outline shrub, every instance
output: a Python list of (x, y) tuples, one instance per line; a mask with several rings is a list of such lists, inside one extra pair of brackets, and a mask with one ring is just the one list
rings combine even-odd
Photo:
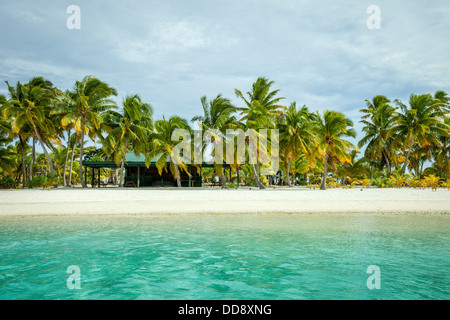
[(353, 179), (349, 177), (347, 177), (348, 182), (350, 183), (350, 187), (353, 188), (355, 188), (355, 186), (361, 184), (361, 182), (357, 179)]
[(338, 183), (334, 181), (330, 181), (332, 182), (327, 182), (327, 187), (329, 188), (333, 188), (331, 189), (335, 188), (339, 188), (340, 187), (339, 183)]
[(425, 188), (426, 186), (426, 184), (424, 180), (417, 177), (414, 177), (408, 181), (408, 186), (411, 188)]
[(41, 174), (32, 178), (30, 181), (27, 181), (26, 186), (26, 187), (30, 189), (37, 188), (42, 188), (47, 179), (46, 176)]
[(424, 178), (424, 179), (426, 186), (432, 188), (432, 190), (436, 191), (439, 186), (439, 177), (437, 177), (433, 175), (430, 175)]
[(407, 182), (405, 178), (401, 176), (395, 177), (395, 176), (391, 178), (390, 179), (390, 183), (397, 188), (400, 188), (406, 185), (406, 181)]
[(239, 187), (237, 183), (235, 184), (236, 183), (232, 183), (228, 182), (227, 184), (227, 188), (232, 189), (238, 189), (238, 187)]
[(369, 179), (365, 179), (361, 181), (361, 183), (364, 188), (368, 188), (370, 186), (371, 182), (371, 180)]
[(46, 179), (48, 180), (44, 182), (42, 186), (43, 189), (47, 189), (48, 190), (52, 189), (56, 184), (57, 186), (57, 178), (53, 179)]
[(372, 182), (372, 186), (375, 186), (379, 188), (384, 188), (389, 187), (387, 188), (393, 187), (393, 185), (389, 178), (379, 178), (381, 177), (374, 179)]
[(446, 189), (450, 190), (450, 179), (445, 180), (447, 181), (441, 181), (441, 186), (444, 188), (448, 188)]
[(12, 176), (5, 176), (7, 177), (0, 178), (0, 188), (13, 189), (17, 188), (19, 187), (19, 183), (14, 180)]

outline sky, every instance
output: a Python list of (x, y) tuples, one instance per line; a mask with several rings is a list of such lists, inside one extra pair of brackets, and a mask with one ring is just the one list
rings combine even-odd
[[(365, 108), (365, 100), (380, 94), (406, 102), (411, 93), (433, 93), (440, 89), (450, 93), (450, 0), (412, 1), (318, 0), (312, 1), (290, 0), (194, 0), (136, 1), (72, 0), (0, 0), (0, 94), (7, 94), (6, 79), (11, 84), (26, 82), (35, 76), (43, 76), (62, 90), (71, 89), (76, 81), (80, 81), (87, 75), (98, 77), (118, 90), (118, 105), (127, 94), (138, 94), (153, 107), (155, 120), (176, 114), (188, 120), (202, 113), (200, 98), (205, 95), (211, 100), (221, 93), (239, 107), (244, 105), (235, 95), (235, 88), (247, 93), (258, 76), (274, 81), (273, 89), (280, 89), (279, 96), (287, 98), (281, 102), (286, 105), (295, 101), (299, 106), (307, 105), (312, 111), (330, 109), (342, 112), (354, 121), (358, 134), (357, 140), (362, 139), (359, 109)], [(80, 7), (80, 29), (68, 29), (67, 22), (73, 15), (66, 10), (71, 4)], [(372, 5), (379, 6), (381, 19), (378, 30), (367, 27), (375, 12), (367, 10)]]

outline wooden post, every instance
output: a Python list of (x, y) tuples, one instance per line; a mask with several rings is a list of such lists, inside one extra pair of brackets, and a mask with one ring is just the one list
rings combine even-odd
[(188, 184), (189, 189), (191, 187), (192, 187), (191, 183), (192, 181), (191, 174), (192, 172), (191, 167), (192, 166), (188, 165), (188, 169), (189, 173), (188, 178), (189, 176), (188, 181), (189, 179)]
[(93, 189), (95, 185), (94, 184), (94, 179), (95, 175), (94, 171), (94, 167), (92, 167), (92, 172), (91, 179), (92, 177), (91, 183)]
[(140, 185), (140, 166), (138, 166), (137, 169), (137, 186), (139, 189)]
[[(87, 185), (87, 167), (85, 164), (84, 177), (85, 185)], [(80, 177), (80, 182), (82, 182), (83, 177)]]
[(98, 171), (98, 188), (100, 188), (100, 184), (101, 174), (101, 168), (99, 168)]

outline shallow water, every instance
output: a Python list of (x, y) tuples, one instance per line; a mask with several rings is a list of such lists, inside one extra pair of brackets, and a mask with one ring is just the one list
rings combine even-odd
[[(0, 218), (0, 299), (168, 299), (177, 300), (192, 299), (211, 300), (258, 299), (289, 300), (312, 299), (450, 299), (450, 215), (303, 214), (293, 215), (176, 215), (162, 216), (8, 217)], [(377, 265), (381, 271), (381, 290), (369, 290), (366, 284), (368, 278), (367, 267)], [(67, 268), (73, 265), (80, 267), (81, 290), (69, 290)]]

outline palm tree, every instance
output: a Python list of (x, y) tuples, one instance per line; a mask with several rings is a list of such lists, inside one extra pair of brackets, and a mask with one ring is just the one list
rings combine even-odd
[(63, 176), (63, 185), (64, 187), (68, 186), (66, 177), (67, 165), (69, 154), (71, 147), (72, 135), (72, 131), (75, 123), (67, 123), (63, 124), (62, 121), (65, 115), (66, 115), (74, 110), (74, 102), (72, 98), (69, 89), (65, 92), (59, 92), (58, 99), (60, 104), (49, 113), (54, 118), (56, 122), (58, 122), (61, 129), (66, 131), (67, 137), (67, 144), (64, 163)]
[(16, 88), (11, 87), (6, 81), (11, 97), (4, 110), (5, 116), (13, 118), (11, 127), (14, 133), (19, 136), (23, 147), (23, 137), (20, 135), (30, 127), (33, 133), (30, 136), (34, 134), (41, 146), (47, 159), (50, 169), (52, 179), (56, 178), (52, 161), (46, 147), (53, 148), (48, 140), (59, 142), (59, 140), (54, 138), (56, 130), (53, 123), (48, 118), (48, 106), (53, 101), (55, 94), (52, 83), (40, 77), (36, 77), (24, 86), (18, 83)]
[(123, 101), (123, 114), (114, 113), (110, 113), (112, 117), (116, 118), (118, 126), (112, 130), (103, 142), (103, 150), (109, 155), (114, 152), (116, 165), (117, 164), (121, 163), (120, 180), (119, 186), (123, 188), (124, 170), (126, 155), (130, 147), (136, 152), (137, 151), (142, 150), (143, 145), (148, 143), (149, 132), (153, 123), (152, 114), (153, 113), (152, 108), (149, 104), (142, 102), (141, 98), (137, 94), (132, 96), (127, 96)]
[(318, 112), (317, 115), (317, 139), (316, 154), (323, 159), (324, 167), (322, 181), (321, 190), (326, 190), (327, 168), (329, 160), (335, 159), (341, 163), (351, 163), (351, 151), (359, 149), (349, 141), (344, 139), (346, 137), (356, 137), (356, 132), (353, 128), (353, 122), (341, 113), (329, 110), (325, 110), (322, 117)]
[[(245, 107), (239, 109), (242, 117), (239, 121), (244, 124), (246, 130), (252, 129), (257, 131), (260, 129), (271, 129), (276, 127), (276, 118), (281, 116), (280, 108), (284, 107), (278, 103), (285, 98), (281, 97), (276, 97), (280, 90), (270, 90), (274, 82), (262, 77), (260, 77), (253, 83), (251, 91), (247, 92), (247, 97), (239, 90), (235, 89), (236, 96), (245, 102)], [(264, 184), (260, 181), (259, 174), (259, 160), (258, 156), (259, 152), (252, 151), (247, 140), (247, 145), (251, 156), (256, 160), (252, 167), (255, 177), (256, 186), (261, 189), (265, 189)]]
[[(450, 173), (450, 161), (449, 157), (450, 145), (450, 138), (447, 134), (447, 136), (439, 136), (438, 138), (441, 144), (442, 145), (433, 145), (433, 151), (432, 153), (439, 173), (439, 177), (443, 179), (443, 175), (444, 171), (449, 177)], [(450, 127), (450, 117), (445, 117), (444, 122), (446, 125)]]
[(15, 164), (14, 158), (16, 154), (11, 146), (9, 145), (12, 140), (7, 136), (2, 134), (1, 136), (0, 134), (0, 167), (1, 171), (0, 172), (8, 172), (12, 170), (14, 168)]
[[(221, 139), (224, 147), (225, 145), (226, 130), (236, 128), (236, 119), (233, 115), (237, 109), (232, 104), (229, 99), (223, 97), (220, 93), (215, 99), (208, 102), (206, 96), (201, 97), (201, 101), (204, 113), (203, 116), (197, 116), (192, 118), (191, 122), (200, 121), (202, 124), (204, 130), (216, 130), (220, 133), (220, 137), (214, 137), (212, 143), (215, 154), (217, 151), (218, 145)], [(223, 169), (223, 162), (221, 163), (215, 163), (216, 172), (222, 176), (222, 188), (226, 189), (226, 182), (225, 173)], [(206, 145), (201, 149), (205, 149)]]
[(370, 160), (379, 159), (387, 166), (387, 177), (390, 177), (391, 167), (391, 161), (392, 139), (387, 139), (387, 133), (392, 127), (394, 123), (395, 108), (390, 105), (390, 100), (383, 96), (375, 96), (372, 101), (366, 100), (368, 108), (359, 111), (366, 113), (363, 117), (362, 123), (365, 125), (362, 130), (365, 132), (365, 136), (358, 142), (358, 147), (361, 148), (366, 144), (365, 157)]
[(146, 166), (149, 167), (152, 160), (156, 158), (156, 166), (160, 175), (162, 175), (163, 170), (167, 171), (167, 161), (170, 160), (170, 170), (177, 181), (177, 186), (181, 189), (180, 169), (184, 171), (189, 175), (188, 168), (181, 160), (178, 154), (174, 153), (174, 148), (180, 141), (172, 141), (172, 136), (177, 129), (184, 129), (190, 131), (191, 130), (186, 120), (176, 116), (172, 116), (169, 120), (163, 119), (155, 122), (154, 127), (154, 131), (151, 135), (151, 140), (150, 149), (148, 153), (146, 153)]
[(286, 167), (288, 185), (291, 187), (290, 170), (292, 161), (296, 162), (302, 154), (305, 155), (310, 155), (315, 141), (314, 132), (315, 120), (315, 115), (310, 113), (307, 107), (305, 105), (298, 111), (295, 102), (290, 105), (290, 108), (285, 107), (283, 116), (284, 120), (280, 125), (280, 131), (281, 149), (283, 150)]
[[(1, 101), (0, 100), (1, 106), (1, 113), (0, 117), (1, 117), (0, 127), (3, 131), (8, 133), (11, 138), (19, 137), (20, 147), (19, 146), (21, 157), (22, 184), (23, 189), (24, 187), (25, 189), (27, 180), (26, 175), (25, 158), (25, 154), (24, 150), (25, 148), (26, 140), (29, 136), (30, 129), (26, 130), (22, 129), (21, 133), (15, 133), (11, 127), (12, 123), (12, 119), (6, 117), (5, 112), (8, 106), (10, 101), (14, 99), (18, 99), (18, 90), (14, 91), (10, 90), (10, 98), (8, 101), (5, 96), (1, 95), (0, 97)], [(17, 86), (19, 89), (19, 82)]]
[(5, 96), (0, 94), (0, 132), (3, 133), (10, 133), (11, 125), (10, 127), (10, 122), (4, 117), (4, 113), (3, 110), (7, 103), (7, 100)]
[(73, 135), (72, 135), (70, 143), (68, 144), (68, 148), (70, 145), (72, 149), (71, 150), (69, 172), (69, 177), (67, 182), (67, 186), (70, 187), (72, 186), (72, 182), (73, 168), (75, 156), (77, 155), (77, 148), (76, 148), (78, 141), (78, 136), (79, 135), (75, 134)]
[(357, 159), (358, 150), (352, 150), (350, 154), (351, 161), (343, 164), (340, 164), (337, 168), (337, 176), (342, 178), (342, 185), (344, 185), (348, 177), (355, 178), (366, 178), (368, 171), (366, 164), (367, 159), (364, 157)]
[(435, 106), (435, 110), (439, 113), (442, 118), (444, 118), (446, 114), (450, 113), (450, 98), (447, 93), (441, 90), (439, 90), (434, 94), (434, 98), (436, 101)]
[(75, 130), (80, 136), (80, 148), (79, 163), (80, 161), (79, 175), (83, 189), (86, 187), (83, 178), (83, 167), (82, 167), (85, 136), (88, 133), (92, 140), (95, 136), (96, 132), (100, 127), (100, 122), (101, 114), (106, 111), (117, 107), (114, 101), (109, 97), (117, 95), (117, 91), (106, 83), (92, 76), (86, 76), (81, 82), (77, 81), (73, 89), (69, 94), (74, 103), (64, 108), (60, 108), (59, 112), (65, 112), (61, 125), (65, 128), (71, 124), (73, 124)]
[(436, 108), (436, 101), (428, 94), (417, 95), (411, 94), (409, 101), (409, 106), (404, 104), (399, 100), (394, 101), (400, 107), (401, 112), (396, 115), (395, 120), (395, 124), (388, 132), (388, 137), (392, 136), (394, 139), (394, 143), (398, 145), (403, 144), (403, 149), (405, 158), (401, 174), (405, 174), (407, 167), (410, 155), (415, 143), (423, 145), (428, 143), (440, 145), (438, 136), (448, 136), (449, 132), (449, 126), (439, 120), (440, 113)]

